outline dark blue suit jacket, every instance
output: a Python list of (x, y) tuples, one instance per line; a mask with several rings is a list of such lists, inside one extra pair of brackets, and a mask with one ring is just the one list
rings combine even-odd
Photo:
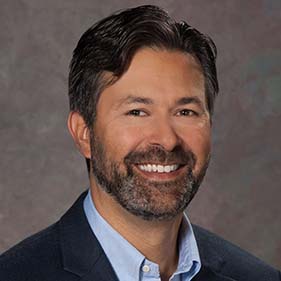
[[(60, 220), (55, 224), (23, 241), (0, 256), (0, 281), (114, 281), (118, 280), (105, 254), (98, 241), (93, 234), (85, 216), (82, 203), (87, 193), (83, 193), (74, 204)], [(280, 272), (276, 270), (232, 244), (197, 226), (193, 226), (200, 253), (202, 263), (202, 267), (200, 271), (193, 280), (196, 281), (235, 281), (281, 281)], [(130, 280), (120, 280), (123, 281), (132, 281)]]

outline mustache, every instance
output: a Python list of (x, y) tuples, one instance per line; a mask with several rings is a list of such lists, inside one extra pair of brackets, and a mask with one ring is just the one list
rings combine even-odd
[(186, 165), (190, 165), (191, 169), (195, 166), (197, 159), (195, 154), (190, 150), (184, 150), (182, 146), (178, 145), (171, 151), (167, 151), (160, 146), (149, 146), (146, 150), (140, 151), (131, 151), (124, 159), (125, 165), (135, 164), (156, 163), (160, 163), (163, 165), (173, 164)]

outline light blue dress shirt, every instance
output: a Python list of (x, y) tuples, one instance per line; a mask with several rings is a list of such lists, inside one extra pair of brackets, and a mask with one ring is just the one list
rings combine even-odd
[[(117, 276), (120, 281), (154, 281), (161, 280), (159, 266), (155, 263), (147, 259), (142, 254), (103, 219), (96, 209), (89, 190), (84, 202), (84, 209), (86, 216), (91, 228), (101, 245), (113, 268)], [(184, 215), (179, 234), (179, 260), (176, 272), (170, 277), (169, 281), (189, 281), (198, 273), (201, 267), (201, 263), (197, 245), (191, 225), (186, 215)]]

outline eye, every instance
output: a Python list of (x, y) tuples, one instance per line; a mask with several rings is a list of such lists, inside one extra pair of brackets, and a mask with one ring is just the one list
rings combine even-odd
[(130, 110), (127, 114), (126, 112), (126, 115), (138, 116), (142, 116), (140, 117), (145, 116), (147, 115), (146, 112), (145, 112), (142, 110), (136, 109), (132, 109), (134, 110)]
[(192, 110), (188, 109), (182, 109), (184, 110), (180, 110), (176, 115), (187, 116), (198, 116), (198, 113)]

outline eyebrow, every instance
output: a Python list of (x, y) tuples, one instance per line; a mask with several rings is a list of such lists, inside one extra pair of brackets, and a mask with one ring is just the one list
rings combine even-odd
[(177, 100), (176, 104), (177, 106), (182, 105), (190, 104), (192, 103), (196, 104), (202, 108), (203, 109), (204, 107), (203, 102), (196, 96), (192, 96), (190, 97), (183, 97), (178, 100)]
[[(150, 98), (149, 98), (138, 96), (128, 95), (130, 96), (128, 96), (124, 98), (119, 101), (118, 106), (120, 106), (124, 104), (128, 105), (137, 103), (149, 105), (154, 104), (154, 101)], [(196, 104), (202, 108), (203, 109), (204, 107), (203, 102), (196, 96), (188, 96), (184, 97), (183, 97), (177, 100), (175, 104), (177, 106), (191, 104)]]
[(128, 104), (126, 105), (137, 103), (148, 104), (152, 104), (154, 103), (152, 99), (150, 98), (145, 98), (145, 97), (129, 95), (130, 96), (128, 96), (124, 98), (119, 101), (119, 106), (123, 104)]

